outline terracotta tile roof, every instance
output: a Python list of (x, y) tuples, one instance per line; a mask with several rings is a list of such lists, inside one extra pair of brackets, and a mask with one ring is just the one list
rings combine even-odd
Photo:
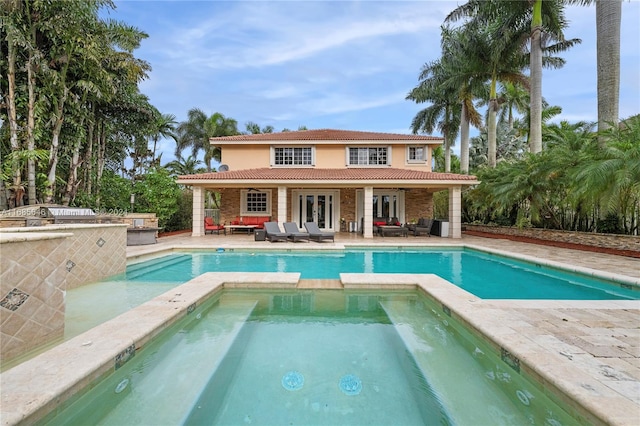
[(315, 130), (309, 130), (273, 133), (259, 134), (241, 135), (210, 138), (210, 141), (251, 141), (255, 142), (266, 141), (408, 141), (442, 141), (443, 137), (407, 134), (379, 133), (375, 132), (358, 131), (327, 129), (319, 129)]
[(392, 168), (363, 168), (333, 169), (298, 168), (258, 168), (251, 169), (180, 176), (179, 181), (183, 183), (198, 180), (217, 181), (221, 183), (232, 181), (247, 181), (247, 183), (257, 181), (317, 181), (321, 180), (330, 181), (428, 181), (432, 182), (443, 181), (467, 181), (474, 183), (478, 181), (475, 176), (447, 173), (440, 173)]

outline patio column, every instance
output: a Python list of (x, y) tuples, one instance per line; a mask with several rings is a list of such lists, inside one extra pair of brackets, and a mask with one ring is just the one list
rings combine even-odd
[(277, 222), (282, 223), (287, 222), (287, 187), (278, 187), (278, 199), (277, 218)]
[(364, 207), (363, 211), (364, 217), (364, 221), (363, 238), (373, 238), (373, 187), (364, 187)]
[(449, 232), (448, 237), (453, 238), (461, 238), (461, 186), (449, 187)]
[(204, 235), (204, 203), (205, 191), (203, 187), (193, 186), (193, 195), (192, 232), (192, 236), (196, 237)]

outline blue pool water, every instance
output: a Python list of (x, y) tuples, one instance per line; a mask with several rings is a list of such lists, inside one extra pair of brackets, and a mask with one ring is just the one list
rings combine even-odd
[(162, 258), (127, 267), (126, 281), (157, 282), (185, 282), (205, 272), (299, 272), (302, 279), (338, 279), (340, 273), (398, 273), (435, 274), (481, 298), (492, 299), (539, 299), (584, 300), (640, 299), (640, 291), (627, 286), (503, 257), (466, 249), (434, 250), (355, 250), (318, 252), (290, 251), (251, 252), (247, 251), (199, 252), (173, 254)]

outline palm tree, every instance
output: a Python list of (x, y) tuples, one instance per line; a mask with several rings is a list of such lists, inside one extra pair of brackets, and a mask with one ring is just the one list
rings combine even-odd
[(450, 155), (451, 147), (457, 136), (460, 125), (461, 111), (462, 105), (458, 100), (456, 87), (444, 85), (447, 77), (446, 66), (441, 59), (424, 65), (420, 77), (421, 83), (407, 95), (406, 99), (415, 101), (416, 103), (431, 102), (431, 105), (418, 112), (412, 121), (412, 130), (414, 134), (421, 132), (432, 133), (436, 128), (443, 133), (444, 139), (445, 172), (450, 172), (451, 164)]
[(482, 119), (474, 104), (474, 100), (486, 91), (485, 80), (482, 75), (482, 68), (484, 64), (467, 60), (470, 42), (469, 37), (474, 37), (473, 33), (459, 29), (453, 30), (447, 27), (442, 27), (442, 47), (443, 53), (442, 60), (450, 64), (446, 70), (450, 78), (448, 84), (458, 88), (458, 98), (461, 103), (460, 131), (461, 141), (461, 150), (460, 165), (461, 173), (467, 174), (469, 170), (469, 130), (470, 124), (479, 129), (482, 124)]
[(193, 156), (191, 156), (184, 158), (178, 155), (177, 159), (170, 162), (163, 166), (170, 171), (172, 175), (176, 176), (196, 174), (199, 170), (198, 166), (204, 163)]
[[(598, 113), (598, 131), (602, 132), (613, 124), (618, 123), (619, 117), (620, 63), (620, 38), (622, 6), (622, 0), (566, 0), (570, 4), (590, 5), (596, 3), (597, 63), (597, 91)], [(604, 141), (601, 137), (600, 144), (604, 147)]]
[(468, 37), (469, 43), (464, 55), (469, 63), (474, 63), (475, 79), (482, 79), (489, 82), (487, 129), (488, 137), (488, 167), (495, 167), (496, 163), (497, 135), (497, 115), (500, 105), (498, 99), (497, 87), (499, 82), (508, 82), (519, 85), (528, 86), (528, 81), (525, 75), (520, 71), (527, 61), (521, 50), (521, 41), (516, 37), (496, 36), (496, 29), (491, 27), (479, 27), (477, 22), (472, 21), (466, 25), (471, 35)]
[(152, 133), (151, 137), (153, 141), (152, 162), (155, 162), (156, 158), (156, 152), (158, 139), (172, 137), (175, 141), (176, 137), (174, 132), (175, 130), (175, 125), (177, 124), (175, 115), (171, 114), (160, 114), (157, 118), (153, 124)]
[(637, 232), (638, 225), (637, 220), (640, 213), (640, 116), (635, 116), (624, 121), (620, 126), (606, 128), (604, 137), (599, 139), (599, 145), (602, 138), (606, 141), (605, 147), (600, 149), (596, 156), (581, 170), (576, 175), (576, 179), (585, 184), (598, 194), (606, 213), (621, 214), (626, 233)]
[(201, 150), (204, 151), (204, 161), (207, 167), (208, 172), (212, 171), (211, 162), (213, 159), (220, 161), (220, 148), (211, 146), (209, 139), (215, 137), (236, 135), (240, 134), (237, 128), (237, 121), (231, 118), (226, 117), (220, 113), (215, 113), (209, 118), (202, 110), (195, 108), (188, 111), (188, 120), (179, 124), (177, 128), (176, 142), (177, 140), (176, 156), (180, 155), (182, 150), (188, 147), (192, 147), (192, 154), (195, 158)]
[(498, 101), (501, 106), (499, 117), (499, 122), (506, 122), (508, 127), (513, 130), (514, 126), (514, 111), (520, 114), (526, 113), (529, 109), (529, 93), (526, 88), (509, 82), (505, 82), (501, 84), (502, 87), (498, 95)]
[[(498, 54), (497, 60), (505, 52), (504, 48), (510, 45), (515, 41), (519, 41), (521, 50), (526, 53), (526, 44), (530, 47), (529, 63), (530, 73), (530, 150), (534, 153), (540, 152), (542, 148), (541, 117), (542, 109), (542, 66), (561, 67), (565, 62), (560, 58), (552, 58), (548, 55), (566, 50), (575, 44), (580, 43), (579, 39), (565, 40), (563, 32), (567, 25), (563, 12), (563, 4), (561, 0), (502, 1), (498, 0), (470, 0), (465, 4), (460, 6), (450, 13), (445, 21), (455, 21), (466, 16), (479, 26), (492, 28), (492, 37), (495, 41), (493, 54)], [(490, 104), (490, 109), (497, 106)]]

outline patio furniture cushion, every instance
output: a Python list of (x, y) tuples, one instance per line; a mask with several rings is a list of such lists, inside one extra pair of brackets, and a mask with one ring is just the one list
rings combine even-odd
[(289, 234), (288, 238), (294, 242), (301, 241), (308, 241), (310, 237), (310, 233), (300, 231), (297, 224), (293, 222), (285, 222), (283, 225), (287, 234)]
[(255, 225), (259, 229), (264, 229), (264, 223), (270, 221), (271, 217), (269, 216), (245, 216), (239, 217), (238, 215), (232, 222), (231, 220), (231, 225)]
[(268, 222), (264, 222), (264, 228), (266, 232), (266, 237), (269, 241), (273, 242), (280, 241), (285, 241), (289, 238), (289, 234), (281, 231), (278, 222), (272, 222), (266, 221)]
[(329, 240), (334, 241), (335, 232), (325, 232), (321, 230), (315, 222), (305, 222), (304, 225), (305, 228), (309, 234), (309, 239), (319, 242), (323, 240)]

